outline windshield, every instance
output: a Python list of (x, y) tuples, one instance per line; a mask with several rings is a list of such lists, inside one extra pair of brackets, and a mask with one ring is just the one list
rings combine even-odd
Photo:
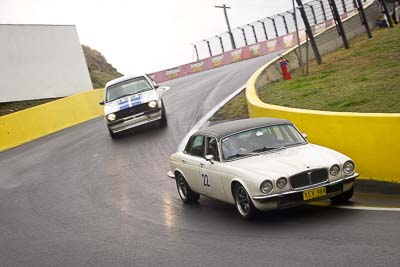
[(277, 149), (283, 149), (290, 146), (305, 144), (307, 143), (301, 134), (291, 125), (285, 124), (287, 125), (277, 125), (262, 127), (238, 133), (222, 139), (222, 153), (224, 160), (230, 160), (246, 156), (258, 155), (260, 153)]
[(106, 98), (106, 102), (109, 102), (122, 97), (130, 95), (139, 93), (144, 91), (151, 90), (152, 88), (148, 81), (143, 77), (136, 77), (138, 78), (131, 79), (111, 86), (107, 88)]

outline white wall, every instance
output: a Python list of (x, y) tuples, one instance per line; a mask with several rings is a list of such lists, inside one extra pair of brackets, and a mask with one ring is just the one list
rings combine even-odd
[(87, 66), (75, 26), (71, 25), (0, 25), (0, 102), (5, 102), (37, 99), (59, 97), (67, 96), (93, 88)]

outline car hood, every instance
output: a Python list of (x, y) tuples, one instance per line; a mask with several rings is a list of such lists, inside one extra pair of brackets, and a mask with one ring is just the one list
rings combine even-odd
[(105, 115), (129, 108), (135, 106), (148, 102), (152, 100), (156, 100), (160, 99), (158, 93), (154, 90), (150, 90), (137, 94), (135, 94), (120, 98), (110, 102), (105, 103), (104, 107), (104, 111)]
[(334, 164), (340, 164), (349, 158), (337, 152), (327, 148), (311, 144), (302, 145), (274, 151), (233, 161), (228, 163), (233, 167), (239, 168), (248, 172), (255, 173), (264, 177), (267, 176), (272, 179), (276, 179), (283, 176), (287, 177), (309, 169), (322, 168), (328, 168)]

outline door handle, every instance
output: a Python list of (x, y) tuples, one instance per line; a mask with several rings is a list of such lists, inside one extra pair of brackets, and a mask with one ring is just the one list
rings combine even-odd
[(200, 167), (203, 167), (205, 165), (202, 163), (200, 163)]
[(187, 162), (183, 159), (181, 160), (183, 164), (184, 163)]

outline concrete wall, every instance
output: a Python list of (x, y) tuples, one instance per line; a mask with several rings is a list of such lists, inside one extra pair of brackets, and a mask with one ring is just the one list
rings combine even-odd
[[(257, 89), (262, 88), (271, 81), (280, 78), (281, 74), (277, 68), (276, 58), (258, 70), (248, 81), (246, 91), (249, 113), (251, 117), (275, 117), (287, 119), (295, 123), (301, 131), (308, 134), (310, 142), (322, 145), (339, 151), (353, 158), (356, 165), (356, 170), (360, 173), (361, 177), (394, 182), (400, 182), (400, 172), (398, 166), (398, 153), (400, 149), (400, 144), (397, 139), (400, 134), (400, 114), (359, 113), (341, 112), (330, 112), (289, 108), (264, 103), (257, 97)], [(324, 54), (341, 46), (341, 40), (334, 40), (337, 33), (334, 27), (318, 35), (318, 41)], [(345, 21), (345, 27), (351, 31), (350, 36), (363, 32), (363, 26), (356, 23), (360, 18), (356, 15)], [(368, 11), (370, 23), (375, 23), (377, 8), (374, 4), (369, 6)], [(287, 56), (292, 60), (291, 65), (296, 64), (295, 48), (287, 52)]]
[(103, 115), (103, 107), (98, 104), (104, 98), (104, 90), (92, 90), (78, 94), (31, 108), (0, 117), (0, 151), (14, 147), (38, 138), (97, 117)]
[(75, 26), (41, 25), (0, 25), (0, 102), (6, 102), (67, 96), (93, 88), (87, 66)]

